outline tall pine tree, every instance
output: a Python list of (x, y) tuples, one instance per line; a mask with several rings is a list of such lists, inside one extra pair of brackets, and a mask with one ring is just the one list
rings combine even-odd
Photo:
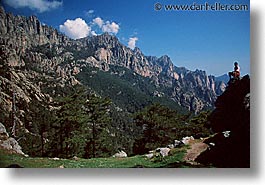
[(110, 99), (108, 98), (103, 98), (99, 97), (95, 94), (91, 93), (93, 94), (88, 95), (88, 97), (85, 106), (86, 113), (89, 118), (88, 120), (89, 120), (88, 124), (90, 128), (91, 133), (89, 141), (86, 146), (86, 157), (90, 158), (91, 157), (95, 158), (96, 157), (103, 156), (110, 153), (112, 149), (109, 138), (111, 133), (110, 124), (111, 119), (109, 114), (109, 110), (111, 103)]
[(75, 156), (80, 156), (84, 153), (83, 148), (85, 144), (85, 133), (83, 129), (85, 128), (85, 124), (88, 118), (85, 113), (83, 106), (86, 100), (85, 94), (85, 90), (79, 86), (76, 86), (68, 96), (57, 98), (56, 103), (57, 108), (56, 113), (56, 118), (54, 123), (52, 127), (53, 129), (51, 136), (52, 143), (51, 147), (51, 151), (52, 151), (54, 155), (67, 158)]

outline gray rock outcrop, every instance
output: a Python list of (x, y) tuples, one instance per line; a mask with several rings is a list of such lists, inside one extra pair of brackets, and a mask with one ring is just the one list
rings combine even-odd
[(20, 155), (28, 156), (22, 152), (22, 148), (21, 147), (15, 139), (11, 137), (9, 137), (9, 135), (6, 131), (6, 130), (5, 126), (1, 123), (0, 124), (0, 148), (5, 149), (3, 150), (7, 150), (13, 153), (22, 154)]

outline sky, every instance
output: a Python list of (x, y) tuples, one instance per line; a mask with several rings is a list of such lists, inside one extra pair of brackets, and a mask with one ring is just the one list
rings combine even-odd
[[(168, 55), (176, 67), (185, 67), (191, 70), (199, 69), (205, 71), (209, 74), (217, 76), (222, 75), (232, 70), (234, 61), (238, 61), (240, 66), (242, 75), (250, 73), (250, 16), (249, 11), (212, 11), (203, 11), (196, 9), (201, 5), (205, 5), (206, 1), (209, 5), (215, 5), (215, 2), (219, 2), (223, 5), (247, 5), (250, 10), (249, 0), (160, 0), (136, 0), (132, 1), (126, 0), (23, 0), (2, 0), (2, 4), (7, 12), (11, 12), (16, 15), (26, 15), (24, 16), (36, 15), (42, 23), (53, 27), (70, 37), (76, 39), (88, 36), (97, 35), (107, 32), (116, 36), (125, 45), (131, 48), (139, 47), (146, 56), (157, 56)], [(193, 11), (180, 11), (166, 10), (167, 5), (188, 5)]]

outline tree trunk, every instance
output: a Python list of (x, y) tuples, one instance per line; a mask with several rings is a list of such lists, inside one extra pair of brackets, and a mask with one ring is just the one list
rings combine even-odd
[(95, 155), (95, 122), (93, 122), (92, 136), (93, 141), (92, 145), (93, 143), (93, 158), (97, 157)]

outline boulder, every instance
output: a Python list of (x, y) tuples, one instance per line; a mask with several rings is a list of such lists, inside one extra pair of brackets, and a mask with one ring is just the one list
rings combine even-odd
[(171, 148), (169, 149), (175, 148), (174, 144), (170, 144), (166, 146), (168, 147), (166, 148)]
[(0, 147), (2, 148), (10, 151), (16, 153), (26, 156), (28, 156), (22, 152), (22, 148), (21, 147), (15, 139), (11, 137), (9, 137), (8, 132), (7, 134), (5, 126), (1, 123), (0, 124)]
[(192, 136), (188, 137), (187, 135), (187, 137), (183, 137), (182, 139), (182, 143), (186, 145), (188, 145), (192, 139), (193, 141), (194, 139), (194, 137)]
[(1, 142), (0, 145), (2, 148), (9, 150), (11, 150), (16, 153), (20, 154), (25, 155), (22, 151), (22, 149), (20, 145), (18, 143), (14, 138), (8, 138), (8, 139)]
[(3, 139), (4, 140), (8, 139), (9, 136), (7, 132), (6, 133), (6, 128), (5, 127), (1, 122), (0, 125), (0, 143)]
[(174, 147), (180, 146), (182, 143), (182, 142), (178, 140), (174, 140)]
[(75, 155), (72, 159), (76, 161), (78, 161), (80, 159), (76, 156)]
[(225, 138), (226, 136), (226, 138), (230, 136), (230, 132), (232, 131), (224, 131), (222, 132), (224, 136)]
[(123, 151), (121, 149), (121, 151), (113, 155), (114, 158), (126, 158), (127, 156), (127, 154)]
[(169, 148), (158, 148), (157, 147), (156, 152), (159, 152), (162, 157), (168, 156), (168, 154), (171, 149)]
[(154, 157), (154, 153), (150, 153), (145, 155), (148, 159), (150, 159)]
[(156, 157), (163, 157), (168, 156), (169, 153), (171, 149), (167, 147), (163, 148), (157, 148), (156, 150), (150, 151), (149, 150), (149, 154), (145, 154), (146, 157), (150, 159)]

